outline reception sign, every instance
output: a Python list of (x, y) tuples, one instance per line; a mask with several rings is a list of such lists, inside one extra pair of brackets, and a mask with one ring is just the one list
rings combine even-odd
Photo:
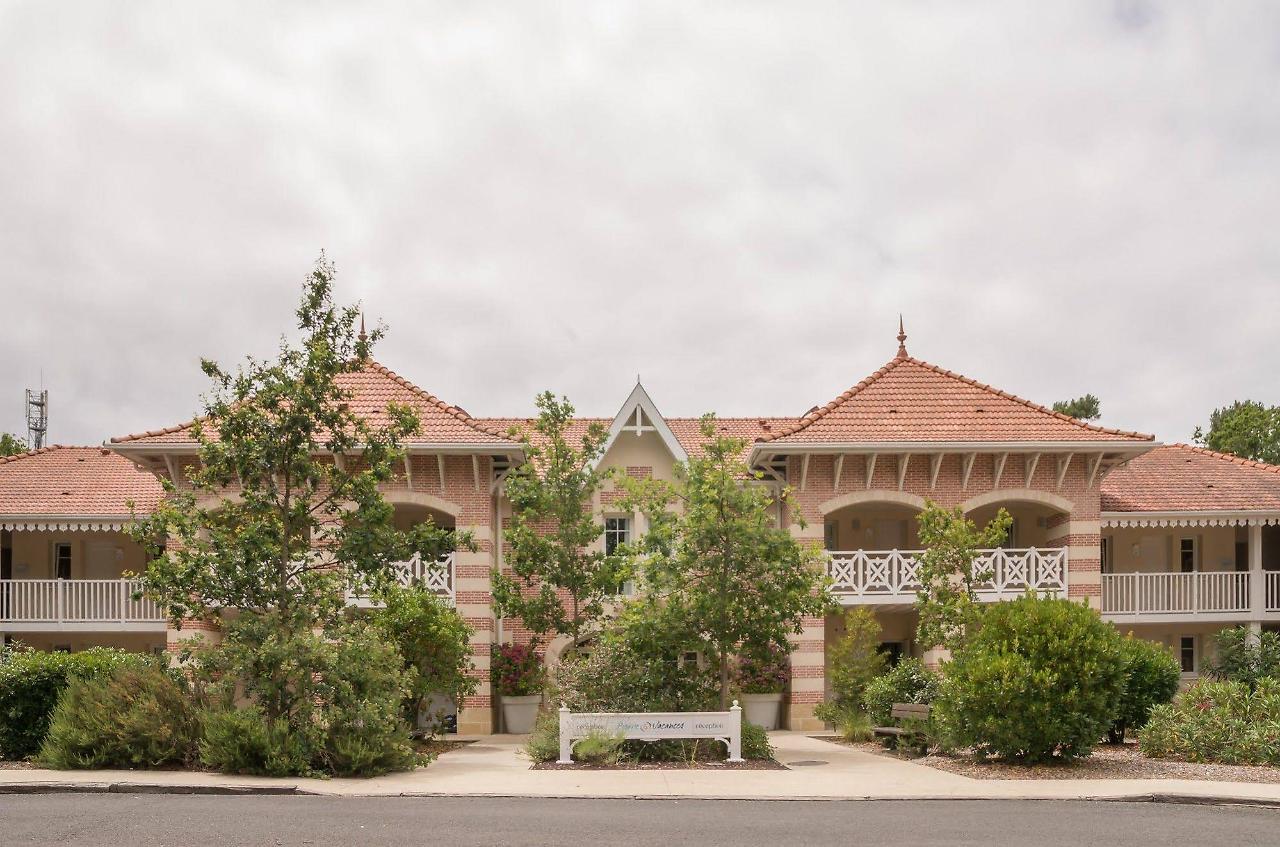
[(730, 762), (741, 762), (741, 709), (736, 699), (728, 712), (620, 713), (575, 713), (563, 706), (559, 712), (560, 744), (559, 763), (571, 763), (574, 743), (594, 733), (623, 737), (629, 740), (655, 741), (677, 739), (713, 739), (723, 741), (728, 749)]

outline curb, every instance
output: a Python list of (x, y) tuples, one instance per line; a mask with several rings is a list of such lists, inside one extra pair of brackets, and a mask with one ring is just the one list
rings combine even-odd
[(1280, 799), (1221, 795), (1157, 792), (1120, 795), (1081, 795), (1072, 797), (963, 795), (877, 796), (873, 795), (842, 797), (800, 795), (767, 797), (736, 795), (637, 794), (633, 795), (595, 795), (567, 794), (411, 792), (368, 794), (342, 794), (307, 790), (294, 785), (195, 785), (117, 782), (110, 783), (72, 782), (30, 782), (0, 784), (0, 795), (81, 794), (197, 795), (216, 796), (314, 796), (356, 798), (392, 797), (430, 799), (455, 798), (590, 800), (764, 802), (825, 802), (832, 803), (895, 802), (1055, 802), (1148, 803), (1207, 806), (1248, 806), (1280, 809)]

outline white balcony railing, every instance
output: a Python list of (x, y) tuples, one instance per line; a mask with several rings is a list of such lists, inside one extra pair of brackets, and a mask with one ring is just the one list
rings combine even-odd
[[(451, 603), (456, 603), (455, 566), (455, 553), (450, 553), (436, 560), (424, 562), (418, 555), (408, 561), (399, 563), (396, 567), (396, 579), (402, 585), (418, 584)], [(370, 598), (350, 593), (347, 600), (355, 605), (362, 607), (368, 607), (376, 605)]]
[(163, 623), (164, 617), (158, 604), (144, 597), (134, 600), (134, 594), (142, 589), (140, 581), (125, 579), (44, 579), (40, 580), (0, 580), (0, 623), (25, 624), (114, 624)]
[[(870, 602), (905, 602), (913, 600), (920, 587), (918, 575), (918, 557), (924, 552), (915, 550), (899, 551), (854, 550), (850, 551), (828, 551), (828, 575), (832, 581), (832, 593), (847, 603)], [(977, 587), (980, 599), (993, 600), (1019, 595), (1028, 590), (1063, 595), (1066, 590), (1066, 548), (1049, 548), (1001, 549), (980, 550), (974, 566), (976, 571), (990, 576)]]
[[(1130, 573), (1102, 575), (1102, 613), (1108, 615), (1181, 615), (1246, 613), (1250, 611), (1250, 574), (1246, 572), (1221, 572), (1167, 573)], [(1269, 590), (1268, 603), (1273, 599)]]
[(1265, 579), (1265, 588), (1264, 611), (1269, 612), (1280, 612), (1280, 571), (1267, 571), (1264, 573)]

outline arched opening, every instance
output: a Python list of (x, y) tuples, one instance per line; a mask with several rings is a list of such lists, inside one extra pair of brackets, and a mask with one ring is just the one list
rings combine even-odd
[(397, 530), (406, 531), (418, 524), (431, 520), (436, 526), (449, 529), (455, 529), (455, 519), (453, 515), (443, 511), (420, 503), (404, 502), (393, 502), (394, 515), (392, 519)]
[(1002, 492), (996, 491), (962, 504), (963, 512), (980, 528), (986, 526), (1003, 508), (1013, 519), (1005, 540), (999, 546), (1005, 548), (1041, 548), (1058, 547), (1071, 511), (1071, 504), (1062, 498), (1042, 492)]
[(905, 495), (899, 492), (883, 492), (867, 491), (841, 497), (823, 504), (824, 536), (824, 548), (831, 551), (874, 550), (910, 550), (918, 547), (918, 531), (917, 516), (924, 506), (923, 500), (912, 495)]

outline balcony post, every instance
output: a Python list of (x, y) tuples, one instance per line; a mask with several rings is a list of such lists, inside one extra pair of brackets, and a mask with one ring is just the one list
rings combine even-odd
[[(1249, 609), (1256, 621), (1260, 621), (1266, 607), (1266, 580), (1262, 565), (1262, 524), (1250, 524), (1248, 528), (1248, 573)], [(1260, 629), (1260, 622), (1252, 628)]]

